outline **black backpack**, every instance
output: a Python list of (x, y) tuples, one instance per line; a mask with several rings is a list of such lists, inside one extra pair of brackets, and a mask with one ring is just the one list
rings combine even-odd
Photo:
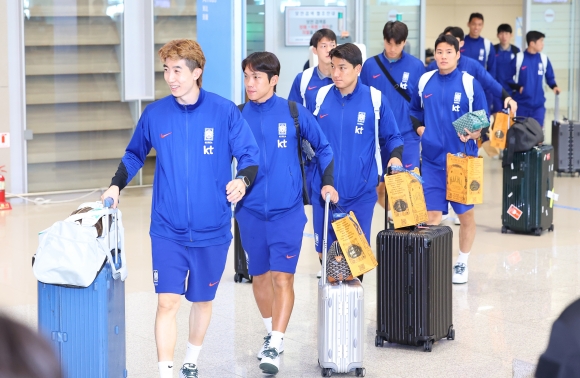
[(504, 153), (502, 165), (504, 167), (511, 165), (513, 161), (513, 154), (516, 152), (523, 152), (531, 150), (535, 146), (541, 144), (544, 140), (544, 136), (542, 128), (536, 120), (530, 117), (514, 117), (514, 123), (507, 132), (506, 144), (507, 153)]

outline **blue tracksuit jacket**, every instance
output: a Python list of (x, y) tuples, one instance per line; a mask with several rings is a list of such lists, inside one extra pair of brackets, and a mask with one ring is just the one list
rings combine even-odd
[[(244, 208), (261, 220), (274, 220), (282, 217), (289, 211), (303, 206), (302, 190), (303, 186), (301, 170), (298, 155), (298, 142), (294, 122), (289, 109), (288, 101), (275, 95), (263, 103), (249, 102), (245, 104), (242, 114), (250, 126), (260, 150), (260, 167), (255, 181), (246, 197), (241, 201), (239, 206)], [(325, 176), (324, 185), (333, 185), (333, 154), (330, 145), (312, 114), (301, 105), (297, 104), (301, 136), (309, 141), (315, 151), (320, 170)], [(320, 186), (313, 194), (320, 196)]]
[(487, 65), (486, 69), (494, 79), (496, 76), (496, 71), (495, 52), (493, 44), (490, 43), (490, 48), (488, 57), (486, 63), (485, 58), (485, 49), (484, 38), (480, 37), (476, 39), (473, 38), (466, 34), (464, 42), (464, 46), (459, 50), (463, 56), (469, 57), (477, 61), (484, 69)]
[[(318, 91), (321, 87), (334, 83), (331, 78), (325, 78), (321, 80), (318, 74), (318, 66), (314, 71), (312, 77), (309, 82), (305, 93), (306, 101), (306, 107), (315, 106), (316, 95)], [(290, 92), (288, 96), (288, 100), (294, 101), (299, 104), (303, 104), (303, 98), (300, 91), (300, 82), (301, 82), (303, 73), (301, 71), (296, 77), (292, 85)]]
[[(524, 50), (524, 58), (520, 70), (518, 83), (515, 83), (513, 77), (516, 72), (516, 59), (512, 60), (511, 74), (512, 78), (510, 83), (517, 92), (514, 95), (514, 99), (523, 107), (530, 109), (543, 108), (546, 100), (543, 87), (543, 77), (550, 88), (557, 86), (553, 69), (550, 60), (547, 58), (547, 67), (542, 67), (541, 57), (539, 53), (533, 55)], [(522, 95), (519, 92), (519, 87), (524, 87)]]
[[(339, 90), (333, 86), (326, 97), (317, 116), (317, 120), (333, 149), (335, 161), (334, 177), (335, 187), (339, 194), (341, 204), (354, 200), (371, 198), (377, 196), (375, 189), (378, 183), (377, 168), (375, 157), (375, 117), (369, 87), (358, 81), (353, 93), (343, 97)], [(385, 148), (390, 154), (398, 147), (402, 148), (403, 142), (395, 119), (384, 94), (380, 109), (379, 132), (381, 143), (381, 149)], [(322, 179), (318, 171), (314, 178), (314, 188), (320, 187)], [(388, 161), (383, 161), (383, 166), (387, 165)], [(313, 112), (316, 106), (308, 109)]]
[[(376, 62), (374, 56), (365, 61), (360, 76), (361, 82), (366, 85), (374, 87), (379, 90), (388, 98), (389, 104), (394, 115), (400, 132), (406, 142), (409, 140), (419, 141), (419, 138), (414, 130), (409, 117), (409, 109), (410, 103), (405, 100), (397, 91), (390, 82)], [(390, 63), (382, 52), (379, 57), (393, 78), (399, 85), (411, 97), (413, 93), (417, 92), (418, 79), (426, 72), (424, 64), (420, 60), (409, 54), (403, 52), (401, 58), (394, 63)]]
[(512, 44), (508, 50), (502, 50), (500, 44), (495, 45), (496, 67), (496, 79), (509, 94), (513, 91), (509, 84), (512, 80), (513, 76), (512, 69), (512, 61), (520, 50), (520, 49)]
[[(421, 139), (422, 151), (422, 162), (445, 170), (447, 153), (467, 152), (470, 156), (477, 156), (477, 143), (472, 139), (465, 145), (459, 138), (452, 123), (464, 114), (469, 112), (469, 101), (465, 93), (462, 81), (463, 72), (456, 69), (449, 74), (443, 76), (438, 72), (433, 75), (426, 85), (423, 92), (423, 109), (418, 93), (412, 97), (411, 106), (411, 116), (416, 118), (426, 127)], [(473, 111), (487, 109), (485, 94), (480, 84), (475, 79), (473, 82), (474, 98), (472, 107)]]
[(193, 105), (181, 105), (170, 95), (146, 106), (120, 164), (127, 170), (122, 182), (115, 176), (112, 183), (125, 187), (143, 166), (146, 157), (152, 147), (157, 151), (152, 203), (150, 234), (175, 241), (184, 245), (200, 247), (222, 244), (231, 240), (231, 207), (226, 198), (226, 185), (232, 179), (231, 164), (233, 156), (237, 158), (239, 171), (259, 164), (259, 150), (251, 131), (235, 104), (217, 95), (201, 89), (198, 101)]
[[(500, 98), (502, 97), (502, 85), (492, 77), (483, 67), (478, 61), (466, 56), (461, 56), (458, 62), (457, 69), (467, 73), (474, 77), (481, 85), (485, 92)], [(438, 69), (436, 61), (432, 61), (428, 66), (427, 71), (437, 70)]]

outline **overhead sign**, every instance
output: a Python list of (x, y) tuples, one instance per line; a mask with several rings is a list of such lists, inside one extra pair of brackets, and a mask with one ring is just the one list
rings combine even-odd
[(345, 19), (346, 7), (342, 6), (330, 7), (303, 7), (285, 7), (285, 44), (288, 46), (309, 46), (310, 39), (315, 32), (320, 29), (325, 28), (332, 30), (339, 36), (345, 29)]

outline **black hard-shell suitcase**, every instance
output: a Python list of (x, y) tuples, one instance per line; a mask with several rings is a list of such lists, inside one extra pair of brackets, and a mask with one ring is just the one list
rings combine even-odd
[(234, 280), (236, 282), (241, 282), (245, 279), (250, 282), (252, 282), (252, 277), (248, 271), (247, 258), (246, 253), (242, 246), (238, 223), (234, 218), (234, 267), (235, 271)]
[(533, 233), (539, 237), (543, 230), (553, 231), (553, 202), (549, 195), (554, 189), (554, 148), (549, 145), (535, 146), (531, 151), (514, 153), (514, 159), (512, 164), (504, 167), (503, 172), (502, 224), (502, 234), (510, 230), (521, 233)]
[(453, 232), (449, 226), (427, 226), (410, 229), (387, 230), (379, 232), (377, 236), (377, 257), (378, 261), (377, 282), (377, 328), (375, 346), (384, 346), (384, 341), (417, 346), (423, 345), (425, 351), (431, 352), (434, 342), (444, 338), (452, 340), (456, 337), (452, 319), (452, 246)]
[(552, 144), (554, 148), (554, 170), (559, 175), (562, 173), (569, 173), (574, 174), (580, 171), (580, 122), (569, 120), (565, 118), (560, 119), (559, 114), (559, 95), (555, 96), (555, 118), (552, 122)]

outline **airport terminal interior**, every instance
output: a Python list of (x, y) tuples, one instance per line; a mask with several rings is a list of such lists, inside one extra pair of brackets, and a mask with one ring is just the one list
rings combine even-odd
[[(424, 60), (436, 37), (447, 26), (461, 26), (466, 32), (469, 13), (480, 12), (486, 17), (482, 35), (497, 44), (496, 27), (507, 22), (514, 30), (512, 43), (525, 47), (525, 31), (540, 30), (546, 34), (544, 52), (550, 57), (561, 92), (557, 109), (554, 95), (546, 85), (545, 144), (552, 143), (551, 123), (554, 118), (580, 119), (580, 7), (576, 1), (498, 0), (334, 0), (283, 1), (279, 0), (215, 1), (197, 0), (0, 0), (0, 124), (0, 172), (11, 209), (0, 210), (0, 311), (37, 330), (38, 325), (37, 282), (30, 264), (38, 245), (38, 233), (68, 216), (80, 203), (99, 200), (115, 172), (138, 119), (146, 106), (170, 93), (163, 78), (163, 68), (156, 57), (157, 50), (171, 39), (188, 38), (199, 40), (208, 61), (203, 87), (237, 103), (245, 101), (241, 61), (248, 53), (267, 50), (276, 54), (283, 64), (277, 94), (286, 98), (293, 80), (309, 57), (308, 40), (290, 27), (297, 21), (287, 17), (287, 7), (308, 7), (320, 12), (327, 8), (343, 14), (336, 22), (337, 32), (347, 31), (351, 41), (365, 45), (367, 58), (382, 52), (382, 26), (391, 19), (409, 24), (408, 53)], [(419, 347), (387, 343), (382, 347), (374, 346), (377, 327), (377, 268), (364, 276), (364, 362), (366, 377), (532, 377), (541, 354), (546, 350), (553, 324), (565, 308), (580, 297), (580, 177), (577, 173), (556, 175), (553, 187), (553, 231), (544, 230), (542, 235), (502, 233), (502, 161), (480, 150), (484, 162), (483, 203), (475, 206), (477, 232), (469, 263), (469, 283), (452, 286), (452, 311), (455, 340), (438, 340), (429, 354)], [(123, 190), (119, 207), (123, 215), (128, 273), (125, 283), (126, 301), (126, 364), (129, 377), (159, 377), (154, 330), (157, 301), (152, 278), (151, 240), (149, 234), (155, 155), (153, 151), (134, 180)], [(265, 330), (249, 281), (235, 282), (233, 242), (213, 306), (213, 314), (198, 362), (201, 377), (263, 377), (256, 358)], [(285, 336), (285, 347), (277, 377), (318, 377), (317, 321), (319, 259), (315, 253), (311, 206), (305, 206), (307, 221), (295, 279), (296, 301)], [(177, 366), (183, 361), (187, 342), (189, 303), (183, 297), (177, 319), (178, 337), (174, 360)], [(374, 252), (376, 235), (385, 228), (384, 208), (375, 205), (370, 240)], [(442, 222), (453, 230), (453, 261), (459, 252), (458, 231), (454, 213)]]

